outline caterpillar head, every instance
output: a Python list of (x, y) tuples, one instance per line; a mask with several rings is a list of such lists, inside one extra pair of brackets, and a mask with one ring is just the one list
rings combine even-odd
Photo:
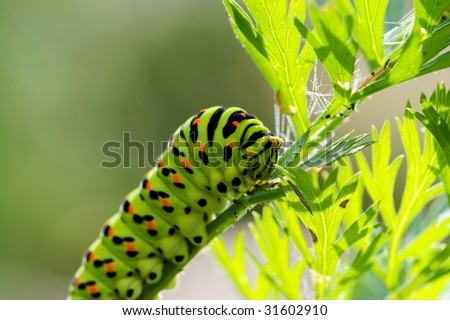
[(278, 151), (283, 143), (282, 139), (273, 135), (265, 126), (256, 126), (255, 127), (241, 146), (242, 160), (242, 167), (248, 170), (249, 177), (250, 177), (255, 181), (268, 180), (274, 168), (274, 166), (278, 159)]

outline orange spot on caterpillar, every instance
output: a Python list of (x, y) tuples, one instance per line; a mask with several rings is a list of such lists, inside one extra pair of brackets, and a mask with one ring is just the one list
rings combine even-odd
[(125, 247), (127, 251), (135, 251), (136, 247), (137, 246), (133, 243), (132, 243), (129, 242), (125, 244)]
[(105, 268), (107, 272), (111, 272), (115, 271), (115, 268), (114, 263), (109, 263), (105, 265)]
[(152, 186), (150, 182), (150, 181), (147, 180), (145, 185), (145, 189), (147, 190), (151, 190)]
[(175, 183), (177, 183), (181, 182), (181, 177), (177, 175), (173, 175), (172, 177), (172, 181)]
[[(156, 224), (152, 221), (147, 221), (146, 223), (147, 229), (152, 230), (156, 228)], [(128, 247), (127, 248), (128, 250)]]
[(244, 118), (248, 117), (246, 116), (248, 115), (244, 113), (240, 113), (240, 116)]
[(181, 159), (180, 162), (182, 163), (183, 167), (188, 168), (192, 167), (191, 166), (191, 164), (188, 159)]
[(240, 124), (241, 123), (237, 121), (233, 121), (232, 124), (236, 127), (238, 127)]
[(111, 226), (108, 230), (108, 234), (107, 235), (108, 237), (112, 237), (113, 236), (115, 232), (113, 228)]
[(80, 279), (79, 278), (75, 278), (73, 281), (73, 285), (77, 287), (78, 287), (78, 286), (80, 283)]
[(204, 144), (200, 142), (199, 141), (198, 147), (201, 152), (205, 151), (204, 150)]
[(94, 262), (92, 261), (96, 260), (96, 256), (95, 253), (91, 252), (89, 255), (88, 261), (90, 262)]
[(128, 213), (130, 214), (134, 214), (135, 212), (135, 211), (134, 207), (131, 203), (128, 208)]
[(202, 121), (200, 120), (202, 119), (198, 118), (194, 120), (193, 123), (193, 124), (197, 125)]
[(97, 286), (94, 284), (95, 285), (91, 285), (87, 287), (88, 290), (90, 294), (93, 294), (98, 292)]
[(227, 146), (233, 148), (234, 147), (234, 143), (233, 142), (229, 142), (228, 141)]
[(250, 157), (254, 156), (255, 152), (251, 151), (249, 151), (248, 154), (249, 158)]
[[(158, 163), (158, 167), (163, 167), (164, 165), (164, 161), (161, 159)], [(149, 174), (150, 176), (150, 171)]]
[(170, 202), (169, 199), (163, 198), (162, 197), (161, 202), (164, 207), (166, 207), (170, 206)]

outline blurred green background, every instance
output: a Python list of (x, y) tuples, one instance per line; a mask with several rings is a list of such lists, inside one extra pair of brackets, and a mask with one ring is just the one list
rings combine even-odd
[[(201, 108), (213, 105), (238, 105), (257, 115), (273, 129), (272, 92), (232, 33), (221, 1), (199, 0), (83, 0), (71, 1), (49, 0), (0, 0), (0, 161), (1, 193), (0, 211), (0, 299), (65, 299), (70, 279), (80, 263), (82, 253), (98, 234), (101, 224), (116, 211), (124, 195), (135, 187), (147, 169), (137, 168), (137, 155), (132, 153), (131, 168), (104, 169), (99, 166), (105, 158), (101, 152), (102, 145), (109, 140), (121, 141), (123, 132), (131, 132), (131, 138), (140, 142), (155, 141), (155, 157), (161, 150), (160, 143), (169, 137), (176, 127)], [(406, 99), (416, 100), (421, 90), (430, 94), (439, 79), (450, 80), (448, 72), (440, 72), (391, 89), (372, 98), (346, 125), (346, 130), (355, 128), (357, 132), (368, 132), (372, 123), (379, 127), (384, 119), (401, 115)], [(178, 289), (167, 293), (164, 297), (190, 299), (238, 298), (229, 281), (208, 252), (188, 266)]]

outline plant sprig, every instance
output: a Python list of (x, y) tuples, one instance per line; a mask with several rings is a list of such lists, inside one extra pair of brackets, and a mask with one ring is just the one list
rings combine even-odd
[[(431, 213), (436, 218), (425, 224), (416, 222), (426, 213), (428, 205), (441, 202), (445, 193), (450, 204), (450, 179), (449, 158), (449, 93), (441, 84), (429, 99), (421, 97), (422, 114), (408, 106), (402, 119), (397, 120), (405, 154), (391, 159), (391, 126), (386, 122), (381, 131), (372, 128), (372, 139), (377, 142), (373, 145), (371, 163), (358, 151), (372, 144), (373, 141), (361, 142), (365, 135), (335, 141), (330, 148), (314, 153), (307, 148), (322, 143), (366, 97), (397, 84), (450, 66), (449, 53), (445, 50), (450, 43), (450, 22), (445, 1), (414, 1), (415, 11), (401, 20), (402, 25), (384, 34), (387, 0), (356, 1), (334, 0), (321, 7), (313, 3), (296, 11), (300, 1), (244, 0), (242, 8), (233, 0), (223, 0), (230, 17), (234, 32), (273, 89), (279, 108), (292, 118), (299, 138), (280, 160), (278, 176), (287, 177), (280, 182), (285, 191), (282, 201), (277, 200), (273, 206), (265, 206), (262, 215), (254, 214), (255, 225), (251, 227), (251, 235), (259, 250), (259, 255), (241, 249), (248, 240), (240, 233), (231, 252), (219, 241), (214, 246), (221, 262), (246, 298), (437, 298), (445, 289), (450, 278), (448, 246), (443, 240), (450, 235), (448, 204)], [(333, 100), (315, 119), (299, 119), (295, 117), (307, 114), (306, 81), (297, 82), (303, 86), (298, 90), (290, 81), (289, 75), (296, 74), (303, 80), (310, 76), (311, 66), (316, 58), (325, 69), (333, 86)], [(356, 165), (347, 160), (342, 167), (333, 162), (333, 170), (308, 170), (305, 159), (321, 160), (315, 163), (318, 168), (330, 164), (325, 159), (339, 158), (344, 154), (356, 154)], [(398, 188), (397, 176), (402, 165), (407, 167), (407, 179), (399, 202), (394, 198), (394, 191)], [(358, 53), (370, 68), (363, 82), (353, 75)], [(381, 288), (372, 296), (363, 290), (367, 284), (377, 284)], [(308, 274), (314, 289), (307, 292), (300, 281)], [(252, 262), (258, 271), (252, 283), (246, 265)], [(425, 126), (424, 147), (415, 117)], [(367, 193), (373, 203), (364, 205), (363, 196)], [(307, 26), (305, 16), (309, 18), (312, 27)], [(291, 284), (283, 280), (291, 276)], [(299, 70), (299, 61), (306, 64)], [(292, 25), (300, 35), (295, 35)]]

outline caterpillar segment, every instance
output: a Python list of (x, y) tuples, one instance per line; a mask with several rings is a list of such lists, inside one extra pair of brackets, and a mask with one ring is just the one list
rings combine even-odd
[(132, 231), (125, 222), (121, 218), (122, 213), (118, 211), (112, 218), (107, 221), (102, 229), (102, 233), (101, 238), (104, 244), (121, 259), (125, 261), (129, 260), (134, 262), (134, 269), (139, 275), (143, 277), (146, 283), (150, 284), (158, 282), (161, 277), (164, 264), (166, 259), (160, 255), (154, 243), (149, 242), (144, 240), (146, 237), (137, 236), (135, 231)]
[(105, 223), (98, 238), (89, 248), (83, 258), (81, 267), (77, 270), (69, 289), (69, 299), (136, 299), (140, 294), (144, 286), (154, 285), (163, 277), (164, 267), (167, 261), (180, 265), (188, 259), (190, 246), (203, 246), (208, 242), (206, 228), (211, 219), (226, 207), (229, 201), (236, 199), (269, 179), (277, 161), (278, 151), (284, 141), (271, 133), (261, 121), (239, 108), (212, 107), (203, 110), (189, 119), (176, 130), (169, 140), (166, 150), (162, 153), (157, 162), (157, 166), (145, 174), (138, 187), (129, 193), (120, 206), (120, 210)]

